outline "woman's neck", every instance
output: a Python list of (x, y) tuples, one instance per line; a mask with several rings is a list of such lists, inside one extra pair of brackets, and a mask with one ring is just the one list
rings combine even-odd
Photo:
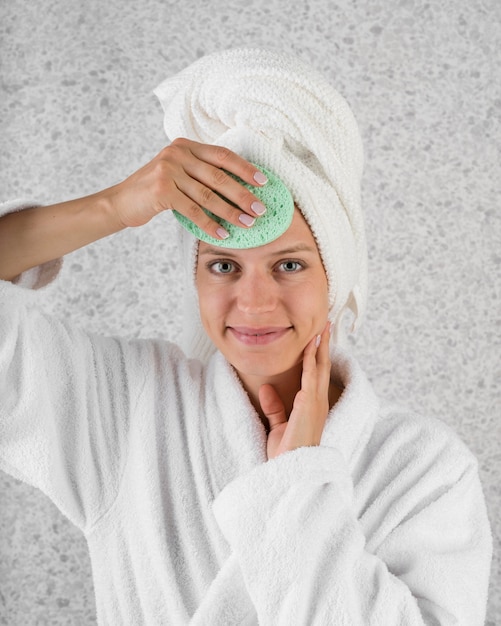
[(301, 367), (299, 367), (279, 375), (268, 377), (243, 375), (238, 373), (244, 387), (248, 394), (252, 404), (262, 420), (266, 420), (265, 425), (267, 425), (267, 420), (261, 407), (259, 400), (259, 389), (264, 384), (268, 384), (272, 385), (282, 401), (284, 405), (286, 415), (288, 419), (291, 412), (295, 396), (300, 389), (301, 379)]
[[(301, 387), (302, 362), (297, 367), (284, 373), (270, 377), (266, 377), (244, 374), (237, 372), (242, 384), (248, 395), (252, 404), (259, 416), (268, 434), (269, 430), (269, 423), (261, 407), (259, 400), (259, 389), (264, 384), (271, 384), (274, 388), (283, 402), (287, 419), (288, 420), (292, 410), (295, 397)], [(329, 408), (332, 408), (342, 394), (343, 389), (339, 387), (331, 380), (329, 388)]]

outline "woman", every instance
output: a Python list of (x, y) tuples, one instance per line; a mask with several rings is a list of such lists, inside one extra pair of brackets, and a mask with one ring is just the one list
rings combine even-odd
[[(359, 196), (362, 154), (358, 130), (347, 104), (316, 72), (290, 56), (264, 50), (232, 50), (205, 57), (157, 88), (171, 145), (124, 182), (88, 198), (15, 212), (6, 206), (0, 222), (1, 371), (0, 454), (1, 468), (43, 490), (86, 535), (93, 569), (99, 624), (236, 624), (361, 625), (483, 624), (491, 553), (491, 537), (475, 459), (454, 433), (440, 422), (382, 406), (356, 361), (341, 348), (345, 313), (360, 321), (366, 302), (366, 250)], [(160, 211), (172, 209), (189, 220), (179, 233), (187, 292), (184, 351), (167, 342), (95, 337), (38, 311), (35, 297), (19, 285), (38, 287), (54, 277), (59, 257), (100, 237), (148, 222)], [(261, 194), (273, 181), (293, 194), (289, 225), (259, 245), (253, 236), (273, 207), (264, 207)], [(249, 245), (231, 247), (244, 228)]]

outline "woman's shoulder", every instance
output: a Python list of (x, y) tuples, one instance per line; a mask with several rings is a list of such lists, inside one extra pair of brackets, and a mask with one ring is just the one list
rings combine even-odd
[(395, 462), (406, 459), (406, 463), (413, 459), (422, 466), (441, 461), (448, 465), (465, 468), (466, 466), (477, 465), (477, 461), (474, 455), (460, 436), (446, 421), (437, 417), (420, 413), (395, 403), (382, 402), (369, 445), (375, 450), (384, 450), (389, 454), (393, 455)]

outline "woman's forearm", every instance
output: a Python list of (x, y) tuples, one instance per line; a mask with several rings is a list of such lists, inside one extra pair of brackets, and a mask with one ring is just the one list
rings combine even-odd
[[(208, 234), (218, 239), (228, 236), (217, 220), (212, 219), (202, 210), (201, 206), (239, 227), (250, 227), (265, 208), (259, 203), (260, 199), (222, 170), (224, 169), (236, 175), (249, 184), (261, 186), (266, 183), (266, 177), (257, 168), (226, 148), (198, 143), (179, 137), (144, 166), (120, 183), (100, 192), (83, 198), (45, 207), (40, 207), (14, 212), (0, 218), (0, 279), (11, 280), (24, 271), (59, 257), (127, 227), (141, 226), (163, 211), (174, 208), (187, 217)], [(251, 223), (240, 220), (243, 211), (255, 219)]]
[(86, 197), (53, 205), (26, 209), (8, 214), (0, 218), (0, 279), (11, 280), (24, 271), (65, 255), (92, 242), (126, 228), (118, 218), (105, 192), (101, 192)]

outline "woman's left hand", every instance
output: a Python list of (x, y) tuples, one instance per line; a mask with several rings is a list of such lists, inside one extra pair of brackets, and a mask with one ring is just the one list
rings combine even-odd
[(317, 348), (317, 335), (312, 339), (305, 349), (303, 357), (303, 368), (301, 382), (301, 388), (295, 397), (289, 420), (287, 420), (284, 404), (273, 386), (269, 384), (262, 385), (259, 391), (259, 400), (263, 411), (269, 421), (270, 427), (267, 444), (267, 453), (268, 459), (274, 458), (285, 452), (304, 446), (319, 446), (329, 409), (330, 362), (329, 353), (329, 331), (330, 325), (328, 321), (320, 337), (320, 343)]

